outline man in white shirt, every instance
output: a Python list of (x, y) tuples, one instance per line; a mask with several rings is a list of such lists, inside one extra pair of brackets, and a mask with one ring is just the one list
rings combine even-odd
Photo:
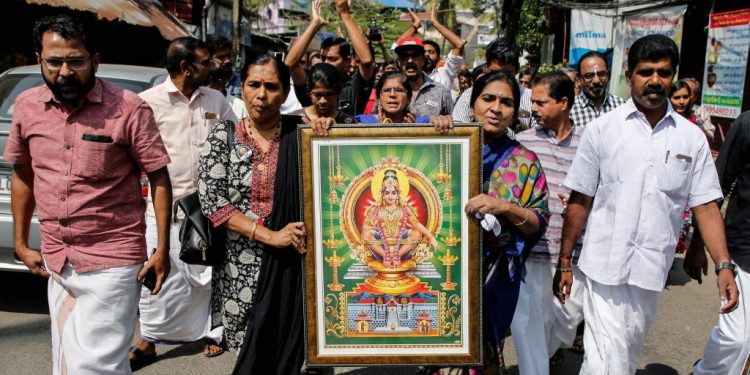
[[(224, 120), (236, 121), (236, 117), (222, 92), (203, 86), (209, 83), (209, 72), (213, 63), (205, 43), (193, 37), (184, 37), (173, 40), (167, 51), (166, 67), (170, 76), (162, 83), (138, 95), (152, 108), (163, 141), (172, 161), (167, 167), (172, 187), (173, 200), (176, 201), (194, 192), (197, 185), (197, 169), (198, 159), (209, 131), (218, 122)], [(180, 211), (171, 223), (169, 255), (173, 272), (162, 287), (162, 292), (155, 296), (143, 287), (139, 304), (141, 341), (133, 348), (130, 358), (134, 370), (153, 361), (155, 357), (155, 343), (178, 343), (195, 341), (204, 338), (209, 339), (204, 354), (211, 357), (224, 351), (221, 346), (223, 329), (219, 326), (212, 330), (210, 317), (211, 267), (187, 264), (179, 259), (180, 243), (178, 233), (184, 216)], [(149, 203), (146, 214), (146, 240), (150, 254), (155, 242), (155, 222), (153, 206)]]
[[(634, 374), (647, 332), (655, 318), (663, 288), (673, 259), (676, 242), (686, 203), (691, 207), (710, 254), (717, 264), (731, 265), (717, 200), (723, 197), (707, 140), (698, 128), (675, 112), (668, 101), (668, 93), (679, 62), (678, 48), (670, 38), (659, 35), (649, 35), (638, 39), (629, 49), (626, 77), (631, 89), (631, 97), (626, 103), (588, 124), (564, 184), (572, 190), (564, 222), (558, 272), (552, 289), (562, 303), (570, 293), (573, 280), (570, 272), (560, 272), (573, 267), (571, 259), (574, 244), (588, 216), (587, 232), (578, 265), (583, 277), (583, 307), (586, 326), (584, 337), (585, 355), (580, 374)], [(717, 282), (722, 302), (721, 313), (730, 311), (737, 306), (738, 292), (732, 270), (728, 266), (719, 271)]]

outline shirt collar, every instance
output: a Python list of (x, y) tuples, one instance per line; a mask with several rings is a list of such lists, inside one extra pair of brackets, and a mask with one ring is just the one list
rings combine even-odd
[[(163, 84), (167, 92), (171, 94), (177, 94), (184, 98), (185, 98), (184, 94), (179, 90), (173, 82), (169, 75), (165, 80)], [(193, 92), (192, 97), (187, 100), (190, 102), (199, 95), (202, 95), (204, 86), (200, 86)]]
[[(631, 96), (623, 105), (625, 109), (626, 113), (626, 118), (630, 118), (632, 116), (636, 116), (641, 113), (645, 120), (645, 115), (640, 112), (635, 105)], [(672, 120), (670, 124), (676, 124), (679, 115), (673, 109), (668, 99), (667, 101), (667, 109), (664, 117), (657, 122), (657, 125), (663, 123), (665, 119), (669, 118)]]
[(588, 106), (591, 102), (582, 90), (578, 95), (577, 100), (580, 104), (580, 106), (584, 107)]
[[(101, 103), (102, 99), (103, 87), (100, 78), (95, 78), (94, 86), (88, 92), (85, 97), (88, 102), (95, 103)], [(41, 95), (39, 97), (39, 101), (44, 103), (53, 102), (60, 102), (54, 95), (50, 88), (45, 84), (43, 87)]]
[[(587, 97), (583, 91), (581, 91), (577, 97), (577, 100), (580, 104), (580, 106), (585, 107), (590, 106), (595, 107), (595, 103)], [(605, 98), (602, 104), (602, 108), (609, 104), (611, 104), (612, 99), (611, 99), (613, 95), (609, 93), (605, 93)]]
[(428, 76), (423, 72), (424, 82), (420, 88), (420, 91), (425, 88), (430, 86), (434, 86), (435, 84), (433, 79)]
[[(557, 144), (556, 133), (554, 130), (548, 130), (537, 123), (534, 127), (535, 131), (543, 133), (547, 137), (555, 140)], [(563, 142), (570, 138), (579, 131), (575, 125), (572, 119), (570, 119), (572, 124), (571, 130), (566, 138), (559, 142)]]
[(103, 87), (100, 80), (96, 77), (95, 82), (95, 83), (92, 89), (87, 93), (86, 97), (89, 102), (96, 103), (101, 103), (102, 101)]

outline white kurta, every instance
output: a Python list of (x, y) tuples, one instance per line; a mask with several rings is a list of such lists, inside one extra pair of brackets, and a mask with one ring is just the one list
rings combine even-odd
[[(147, 288), (142, 288), (139, 302), (141, 333), (143, 338), (151, 342), (190, 342), (198, 340), (208, 335), (210, 330), (211, 267), (187, 264), (179, 259), (180, 244), (178, 236), (179, 232), (180, 222), (170, 224), (170, 250), (171, 272), (158, 295), (151, 295)], [(147, 225), (146, 238), (150, 257), (156, 245), (157, 239), (155, 217), (147, 216)]]
[(748, 304), (750, 300), (750, 274), (738, 268), (738, 274), (735, 279), (739, 292), (739, 305), (735, 310), (729, 313), (719, 315), (718, 323), (713, 329), (704, 349), (702, 360), (696, 364), (693, 370), (693, 375), (706, 375), (739, 374), (750, 365), (750, 308)]
[(520, 374), (549, 374), (549, 360), (559, 348), (571, 348), (575, 336), (577, 327), (583, 320), (583, 311), (582, 307), (583, 289), (582, 276), (578, 268), (573, 268), (573, 281), (572, 292), (563, 306), (552, 293), (552, 285), (555, 272), (555, 264), (545, 261), (529, 258), (526, 263), (527, 274), (520, 287), (519, 297), (511, 326), (512, 336), (517, 353)]
[(141, 284), (137, 280), (138, 272), (143, 268), (141, 264), (107, 269), (79, 274), (75, 272), (70, 263), (66, 262), (60, 274), (51, 273), (48, 283), (48, 299), (50, 312), (53, 361), (53, 374), (112, 375), (131, 374), (128, 352), (135, 329), (138, 292)]

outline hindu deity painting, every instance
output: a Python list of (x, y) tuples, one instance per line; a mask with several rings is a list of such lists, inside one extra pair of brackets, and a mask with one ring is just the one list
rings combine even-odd
[(461, 209), (469, 197), (472, 167), (470, 140), (466, 137), (443, 137), (396, 140), (385, 138), (311, 138), (309, 153), (309, 184), (303, 197), (312, 221), (310, 237), (313, 250), (308, 253), (306, 262), (314, 277), (306, 281), (315, 301), (308, 301), (314, 318), (316, 337), (310, 339), (319, 356), (465, 354), (469, 352), (469, 311), (471, 304), (479, 304), (476, 286), (469, 283), (472, 271), (469, 266), (469, 223)]

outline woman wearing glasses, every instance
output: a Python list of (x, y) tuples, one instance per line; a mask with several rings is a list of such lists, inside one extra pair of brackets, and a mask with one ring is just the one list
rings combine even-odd
[(378, 100), (378, 109), (377, 114), (360, 114), (355, 117), (361, 123), (430, 123), (430, 118), (423, 116), (416, 116), (408, 112), (408, 106), (411, 101), (412, 93), (406, 76), (401, 71), (390, 71), (384, 73), (381, 77), (376, 86), (376, 93)]
[(326, 63), (318, 63), (311, 68), (308, 75), (307, 86), (307, 90), (308, 94), (311, 99), (312, 105), (304, 108), (303, 121), (308, 124), (313, 120), (320, 118), (331, 118), (335, 123), (344, 124), (357, 123), (354, 117), (338, 109), (338, 99), (342, 89), (341, 84), (343, 80), (340, 76), (338, 70), (331, 65)]
[[(363, 124), (412, 123), (432, 124), (438, 132), (444, 133), (450, 130), (453, 126), (452, 116), (434, 116), (430, 117), (422, 116), (416, 116), (408, 112), (408, 106), (411, 100), (412, 93), (406, 77), (401, 71), (392, 71), (384, 73), (375, 87), (379, 102), (378, 113), (374, 115), (366, 114), (362, 114), (355, 116), (356, 121)], [(330, 128), (334, 121), (329, 118), (321, 118), (309, 122), (314, 132), (323, 135), (327, 135)]]

